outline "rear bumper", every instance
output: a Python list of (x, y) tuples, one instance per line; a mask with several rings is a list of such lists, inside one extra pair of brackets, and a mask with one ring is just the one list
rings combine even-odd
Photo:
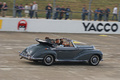
[(40, 60), (40, 61), (44, 59), (42, 58), (35, 58), (31, 56), (29, 56), (23, 55), (22, 53), (18, 56), (22, 57), (19, 59), (25, 58), (23, 59), (32, 60)]

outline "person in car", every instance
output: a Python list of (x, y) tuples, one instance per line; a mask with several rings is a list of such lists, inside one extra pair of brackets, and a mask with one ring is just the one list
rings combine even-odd
[(54, 40), (49, 38), (50, 37), (45, 37), (45, 41), (47, 41), (49, 43), (54, 44)]
[(56, 39), (55, 43), (57, 47), (64, 47), (64, 44), (62, 39), (58, 40), (60, 39)]
[(59, 45), (63, 45), (64, 41), (63, 43), (63, 39), (60, 39), (60, 41)]
[(56, 39), (55, 44), (60, 45), (60, 44), (59, 41), (60, 43), (59, 39)]

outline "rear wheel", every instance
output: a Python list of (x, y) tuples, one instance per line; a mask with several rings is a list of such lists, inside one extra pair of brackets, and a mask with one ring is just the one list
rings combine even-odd
[(90, 65), (97, 66), (99, 64), (100, 60), (99, 56), (98, 55), (94, 55), (90, 58), (89, 63)]
[(46, 55), (43, 60), (43, 63), (48, 66), (52, 65), (54, 62), (54, 57), (51, 55)]

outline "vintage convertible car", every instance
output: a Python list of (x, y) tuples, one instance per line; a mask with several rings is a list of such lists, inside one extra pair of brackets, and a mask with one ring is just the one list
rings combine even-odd
[(90, 46), (82, 44), (79, 42), (72, 40), (64, 38), (62, 39), (65, 44), (67, 44), (67, 46), (63, 45), (65, 46), (56, 45), (55, 42), (55, 40), (54, 39), (44, 40), (36, 39), (37, 42), (39, 42), (39, 44), (34, 44), (28, 47), (20, 53), (21, 58), (19, 59), (23, 59), (22, 58), (36, 62), (41, 61), (46, 65), (48, 66), (53, 64), (55, 62), (60, 62), (58, 61), (63, 62), (63, 61), (66, 62), (84, 62), (84, 61), (89, 63), (89, 64), (94, 66), (98, 65), (101, 60), (102, 62), (103, 54), (100, 50), (96, 50), (94, 46)]

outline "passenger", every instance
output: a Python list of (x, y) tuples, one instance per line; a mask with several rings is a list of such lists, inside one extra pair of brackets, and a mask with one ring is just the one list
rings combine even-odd
[(60, 41), (59, 45), (63, 45), (63, 39), (60, 39)]
[(59, 39), (61, 40), (57, 39), (56, 39), (55, 43), (57, 47), (64, 47), (63, 40)]
[(54, 44), (55, 43), (54, 39), (51, 39), (51, 43)]
[(59, 43), (60, 47), (64, 47), (65, 46), (63, 41), (62, 41)]
[(55, 44), (60, 45), (59, 40), (60, 39), (56, 39)]
[(45, 40), (50, 39), (49, 37), (45, 37)]
[(45, 41), (48, 41), (46, 42), (51, 43), (51, 39), (49, 37), (45, 37)]

